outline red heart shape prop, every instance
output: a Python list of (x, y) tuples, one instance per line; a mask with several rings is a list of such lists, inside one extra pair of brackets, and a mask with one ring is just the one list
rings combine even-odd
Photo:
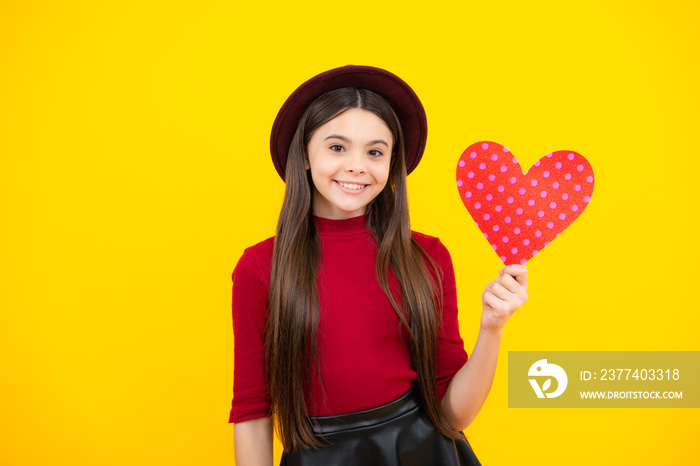
[(460, 198), (480, 229), (504, 264), (524, 264), (563, 232), (586, 208), (592, 195), (594, 184), (594, 177), (591, 165), (582, 155), (572, 151), (558, 151), (548, 154), (535, 163), (527, 173), (523, 172), (516, 158), (502, 145), (487, 140), (471, 144), (463, 153), (459, 159), (456, 176)]

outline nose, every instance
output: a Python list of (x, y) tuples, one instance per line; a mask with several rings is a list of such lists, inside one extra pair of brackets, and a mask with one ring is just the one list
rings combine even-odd
[(348, 160), (346, 167), (346, 171), (350, 173), (359, 174), (364, 174), (366, 171), (365, 163), (364, 165), (365, 160), (363, 156), (364, 155), (362, 151), (353, 151)]

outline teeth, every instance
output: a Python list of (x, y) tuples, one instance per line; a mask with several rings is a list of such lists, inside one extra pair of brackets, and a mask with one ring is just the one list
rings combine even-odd
[(351, 184), (344, 183), (340, 182), (338, 182), (339, 184), (340, 185), (345, 188), (348, 189), (358, 190), (364, 188), (365, 185)]

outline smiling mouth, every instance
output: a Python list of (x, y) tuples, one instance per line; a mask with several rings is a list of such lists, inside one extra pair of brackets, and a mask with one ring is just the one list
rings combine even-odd
[(347, 183), (342, 182), (335, 180), (334, 180), (338, 185), (346, 189), (350, 190), (359, 191), (366, 187), (367, 186), (369, 186), (365, 184)]

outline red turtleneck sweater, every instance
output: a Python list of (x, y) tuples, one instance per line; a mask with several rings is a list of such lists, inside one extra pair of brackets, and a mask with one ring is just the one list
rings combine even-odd
[[(318, 340), (322, 378), (326, 395), (325, 404), (321, 398), (320, 387), (314, 385), (310, 416), (338, 415), (377, 407), (399, 398), (415, 384), (416, 372), (412, 365), (408, 345), (408, 337), (387, 297), (375, 277), (376, 244), (362, 216), (341, 220), (314, 217), (321, 242), (322, 251), (318, 282), (320, 313)], [(233, 273), (233, 294), (232, 305), (235, 352), (233, 398), (229, 422), (238, 422), (270, 415), (270, 405), (266, 394), (263, 343), (267, 310), (267, 300), (274, 238), (270, 238), (245, 250)], [(439, 395), (441, 400), (451, 379), (468, 359), (459, 333), (456, 288), (453, 267), (448, 251), (437, 238), (414, 232), (413, 236), (443, 271), (443, 320), (437, 350), (437, 372)], [(398, 284), (391, 272), (389, 278), (392, 289)]]

